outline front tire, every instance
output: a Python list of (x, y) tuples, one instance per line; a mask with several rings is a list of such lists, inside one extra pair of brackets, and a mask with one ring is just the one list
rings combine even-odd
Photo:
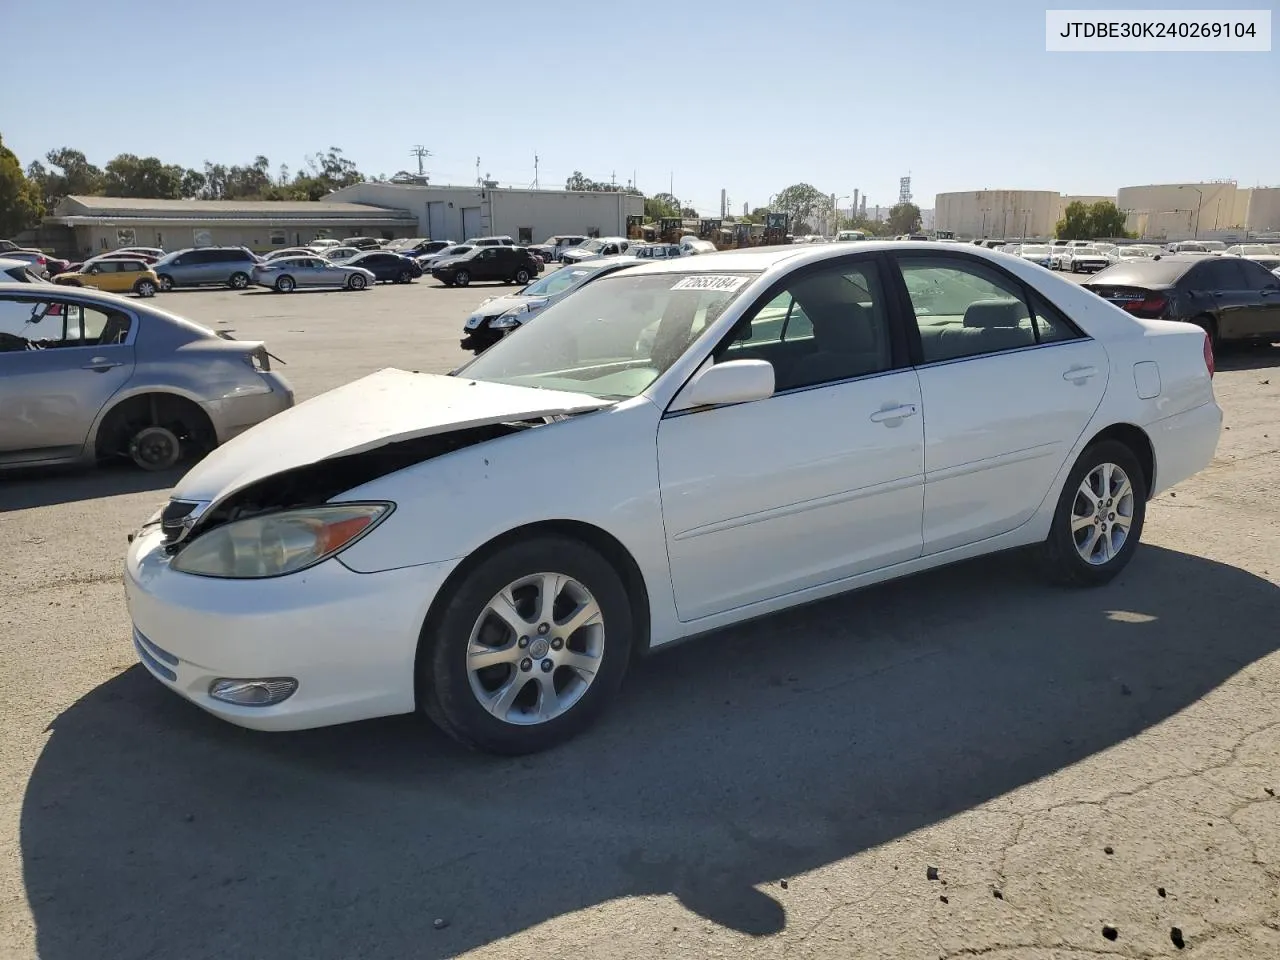
[(455, 275), (453, 284), (462, 287), (467, 287), (471, 280), (469, 272), (465, 270), (459, 270)]
[(1115, 440), (1104, 440), (1084, 450), (1066, 479), (1047, 539), (1035, 548), (1038, 565), (1049, 580), (1065, 585), (1096, 586), (1109, 582), (1127, 565), (1138, 546), (1144, 523), (1148, 490), (1142, 468), (1135, 454), (1127, 445)]
[(524, 269), (518, 270), (514, 276), (514, 282), (519, 285), (523, 286), (529, 284), (530, 276), (528, 270)]
[(296, 286), (295, 282), (292, 277), (286, 275), (278, 278), (274, 285), (276, 290), (281, 293), (292, 293)]
[(630, 602), (620, 576), (603, 556), (582, 542), (559, 536), (543, 536), (516, 542), (480, 560), (451, 591), (441, 609), (432, 613), (421, 631), (417, 661), (418, 700), (423, 711), (451, 737), (474, 748), (507, 756), (546, 750), (582, 732), (613, 699), (625, 675), (634, 638)]
[(398, 275), (395, 282), (402, 284), (409, 284), (413, 278), (411, 272), (407, 269), (401, 271)]
[(172, 277), (161, 273), (158, 277), (160, 290), (164, 292), (169, 292), (173, 290), (174, 286), (174, 282)]
[(349, 279), (347, 284), (349, 289), (355, 291), (363, 290), (367, 285), (367, 281), (365, 277), (358, 274), (354, 274)]

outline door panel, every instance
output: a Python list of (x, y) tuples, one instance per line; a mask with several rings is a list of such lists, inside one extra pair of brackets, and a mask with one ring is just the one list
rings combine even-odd
[(658, 449), (661, 495), (678, 616), (686, 622), (914, 558), (921, 553), (923, 415), (877, 422), (872, 419), (881, 409), (913, 406), (920, 411), (920, 389), (915, 371), (907, 370), (775, 396), (766, 400), (666, 417), (659, 426)]
[[(930, 554), (1008, 532), (1032, 517), (1060, 468), (1103, 398), (1107, 380), (1108, 359), (1102, 347), (1094, 340), (1078, 340), (920, 368), (919, 373), (924, 408), (927, 412), (925, 457), (924, 552)], [(1068, 372), (1084, 374), (1092, 370), (1092, 376), (1063, 379)]]
[(66, 347), (24, 352), (0, 353), (0, 456), (13, 462), (76, 455), (88, 437), (89, 429), (101, 408), (127, 382), (133, 371), (133, 347), (124, 345), (89, 347)]

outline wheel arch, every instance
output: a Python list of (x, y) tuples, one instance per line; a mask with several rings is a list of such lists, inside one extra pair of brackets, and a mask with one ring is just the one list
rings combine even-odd
[(105, 408), (94, 427), (92, 435), (92, 453), (95, 459), (102, 459), (120, 451), (116, 449), (121, 439), (121, 432), (131, 424), (160, 425), (177, 420), (202, 439), (206, 449), (217, 445), (217, 434), (211, 417), (195, 399), (171, 389), (153, 388), (142, 388), (125, 396), (113, 397), (109, 406)]
[(417, 679), (423, 675), (420, 666), (424, 651), (422, 640), (438, 620), (444, 605), (454, 589), (482, 562), (507, 545), (535, 536), (560, 536), (576, 540), (593, 548), (607, 559), (621, 578), (629, 600), (634, 638), (633, 655), (643, 655), (649, 651), (651, 618), (649, 592), (640, 567), (631, 552), (611, 533), (593, 524), (570, 519), (552, 519), (525, 524), (500, 534), (481, 545), (460, 562), (437, 591), (425, 617), (415, 657), (415, 699), (421, 701), (421, 692), (417, 687)]
[(1133, 424), (1125, 422), (1113, 424), (1099, 431), (1090, 438), (1084, 449), (1106, 440), (1116, 440), (1131, 449), (1142, 468), (1149, 501), (1156, 479), (1156, 466), (1154, 448), (1148, 435), (1143, 429)]

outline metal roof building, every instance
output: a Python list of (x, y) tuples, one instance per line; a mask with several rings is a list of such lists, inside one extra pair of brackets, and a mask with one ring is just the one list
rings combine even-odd
[(125, 246), (151, 246), (172, 250), (195, 246), (241, 245), (260, 250), (308, 243), (320, 237), (372, 236), (389, 238), (413, 236), (419, 227), (416, 214), (408, 210), (359, 203), (327, 201), (171, 200), (93, 196), (68, 196), (58, 203), (53, 216), (45, 218), (41, 233), (49, 246), (83, 255)]

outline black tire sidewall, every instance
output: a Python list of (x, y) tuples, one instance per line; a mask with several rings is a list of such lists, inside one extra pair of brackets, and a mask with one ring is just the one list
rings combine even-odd
[(350, 289), (358, 291), (364, 289), (367, 285), (365, 278), (356, 274), (349, 280), (349, 284)]
[[(449, 734), (467, 745), (495, 753), (517, 755), (548, 749), (582, 732), (611, 700), (621, 684), (630, 659), (633, 636), (630, 602), (620, 576), (599, 552), (577, 540), (555, 536), (543, 536), (510, 544), (478, 562), (452, 590), (440, 610), (429, 618), (422, 631), (417, 662), (419, 699), (426, 714)], [(473, 695), (465, 664), (466, 648), (475, 619), (496, 593), (512, 581), (539, 572), (558, 572), (572, 577), (586, 586), (601, 607), (606, 633), (601, 669), (582, 698), (566, 713), (549, 722), (531, 726), (510, 724), (489, 714)]]
[[(1061, 581), (1083, 585), (1100, 585), (1113, 579), (1128, 563), (1138, 546), (1145, 523), (1145, 511), (1148, 492), (1142, 468), (1136, 456), (1128, 446), (1116, 440), (1104, 440), (1089, 446), (1081, 454), (1068, 476), (1059, 498), (1050, 533), (1045, 543), (1045, 556), (1051, 576)], [(1077, 492), (1085, 476), (1098, 465), (1107, 461), (1121, 467), (1129, 478), (1134, 492), (1134, 512), (1128, 536), (1119, 553), (1108, 563), (1098, 566), (1087, 563), (1078, 553), (1071, 531), (1071, 512)]]
[(284, 276), (277, 279), (275, 283), (275, 288), (278, 292), (285, 293), (293, 292), (294, 286), (294, 282), (292, 277)]
[(522, 285), (528, 284), (530, 277), (528, 270), (521, 270), (516, 273), (514, 279), (515, 283)]
[(454, 282), (456, 285), (465, 287), (469, 285), (470, 279), (470, 274), (466, 271), (459, 271), (454, 278)]
[(228, 283), (231, 289), (246, 289), (249, 285), (249, 277), (245, 274), (241, 272), (236, 272), (230, 276)]

